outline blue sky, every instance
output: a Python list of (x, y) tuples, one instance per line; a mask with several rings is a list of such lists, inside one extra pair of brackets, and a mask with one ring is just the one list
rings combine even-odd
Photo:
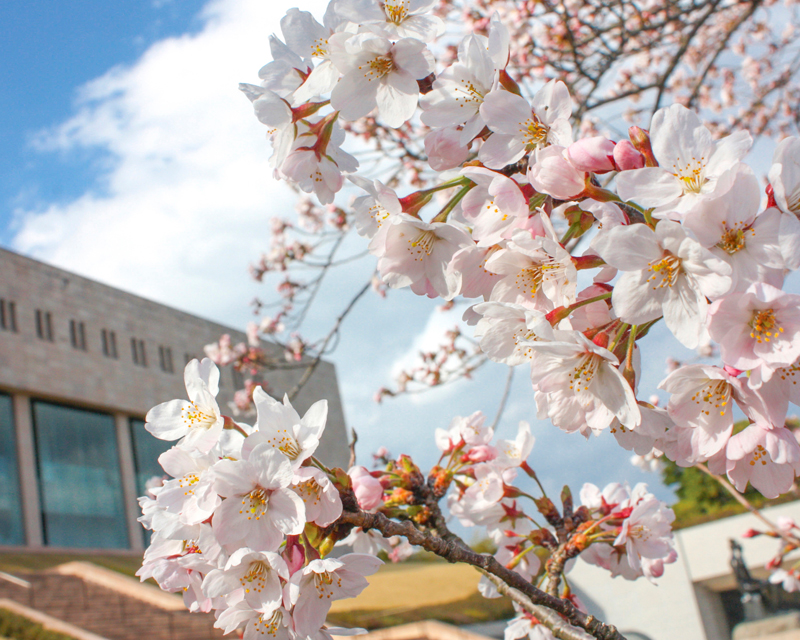
[[(250, 318), (248, 302), (256, 295), (267, 299), (272, 293), (248, 279), (247, 268), (268, 245), (269, 216), (292, 211), (294, 198), (287, 188), (271, 181), (265, 132), (236, 88), (239, 81), (257, 82), (257, 71), (268, 59), (267, 35), (279, 31), (278, 20), (292, 4), (286, 0), (179, 0), (148, 2), (126, 0), (117, 2), (0, 2), (3, 93), (0, 105), (0, 244), (67, 269), (202, 316), (240, 327)], [(371, 397), (415, 348), (437, 342), (442, 331), (457, 323), (462, 310), (443, 315), (432, 302), (402, 291), (390, 293), (387, 302), (370, 295), (358, 306), (335, 354), (347, 420), (359, 430), (359, 454), (364, 463), (380, 444), (417, 456), (422, 464), (433, 464), (433, 428), (447, 426), (452, 416), (480, 410), (493, 417), (505, 380), (505, 368), (493, 365), (478, 373), (475, 380), (427, 394), (374, 404)], [(658, 482), (656, 477), (637, 472), (609, 435), (588, 441), (537, 421), (527, 373), (521, 368), (515, 376), (514, 392), (499, 433), (503, 437), (514, 437), (519, 419), (531, 421), (538, 441), (531, 462), (554, 494), (567, 482), (577, 491), (584, 480), (602, 484), (614, 480)], [(320, 335), (370, 274), (374, 264), (368, 261), (347, 266), (320, 300), (307, 335)], [(642, 383), (645, 399), (663, 375), (663, 348)], [(310, 0), (302, 6), (320, 15), (324, 0)], [(656, 331), (648, 340), (655, 345), (665, 338)], [(352, 240), (353, 253), (363, 250), (363, 241)]]
[(132, 63), (156, 40), (193, 31), (199, 27), (197, 15), (203, 3), (199, 0), (177, 0), (158, 2), (144, 2), (140, 0), (119, 0), (113, 3), (88, 0), (72, 3), (32, 0), (25, 2), (0, 2), (0, 24), (4, 25), (0, 46), (0, 84), (4, 89), (0, 94), (0, 230), (0, 240), (7, 244), (11, 237), (9, 231), (12, 210), (20, 206), (30, 206), (42, 201), (63, 201), (81, 194), (96, 176), (98, 159), (89, 152), (70, 157), (40, 153), (32, 148), (32, 141), (39, 131), (71, 116), (78, 87), (118, 65)]

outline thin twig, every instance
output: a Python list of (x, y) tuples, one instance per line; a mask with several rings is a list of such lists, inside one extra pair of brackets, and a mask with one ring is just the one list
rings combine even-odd
[(353, 308), (358, 300), (368, 291), (371, 286), (371, 279), (362, 288), (351, 300), (343, 312), (340, 314), (331, 330), (326, 337), (318, 351), (318, 355), (309, 363), (301, 378), (287, 394), (290, 401), (293, 400), (309, 379), (319, 364), (327, 346), (337, 333), (344, 319)]
[(509, 367), (504, 390), (498, 408), (497, 412), (490, 428), (494, 430), (497, 426), (504, 412), (510, 392), (512, 386), (513, 376), (515, 369), (514, 367)]

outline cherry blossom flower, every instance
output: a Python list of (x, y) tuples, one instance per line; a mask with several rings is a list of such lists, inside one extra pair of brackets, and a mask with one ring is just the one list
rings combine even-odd
[(800, 447), (790, 431), (784, 428), (755, 423), (730, 438), (726, 451), (727, 463), (727, 475), (738, 491), (744, 492), (748, 482), (767, 498), (774, 498), (789, 490), (800, 467)]
[(283, 597), (281, 578), (285, 581), (289, 581), (289, 571), (285, 561), (278, 554), (271, 552), (260, 552), (244, 547), (237, 550), (232, 554), (223, 568), (210, 571), (203, 580), (202, 588), (205, 594), (212, 598), (230, 595), (238, 591), (250, 607), (264, 614), (274, 611), (282, 604)]
[[(353, 203), (355, 229), (360, 236), (372, 239), (384, 223), (392, 216), (402, 214), (402, 207), (395, 191), (377, 180), (369, 181), (359, 176), (349, 176), (350, 181), (366, 191), (368, 195), (357, 197)], [(374, 255), (383, 255), (383, 245), (379, 251), (374, 251), (371, 243), (370, 248)]]
[(796, 569), (785, 570), (778, 568), (769, 577), (769, 582), (773, 584), (780, 584), (785, 591), (792, 593), (800, 590), (800, 580)]
[(384, 255), (378, 260), (378, 268), (384, 282), (394, 289), (409, 286), (417, 295), (440, 296), (449, 300), (458, 289), (459, 284), (447, 270), (447, 266), (456, 251), (465, 247), (472, 246), (473, 242), (466, 231), (449, 223), (432, 222), (426, 223), (405, 213), (393, 218), (393, 224), (386, 229), (386, 243)]
[(457, 167), (466, 161), (470, 154), (469, 148), (461, 144), (461, 137), (462, 133), (457, 127), (451, 126), (431, 131), (425, 136), (424, 146), (429, 165), (436, 171), (443, 171)]
[(743, 293), (733, 293), (714, 302), (710, 309), (709, 332), (712, 338), (721, 345), (721, 355), (725, 363), (739, 370), (748, 370), (759, 368), (761, 381), (769, 381), (775, 369), (793, 364), (800, 355), (800, 296), (784, 292), (767, 284), (755, 283)]
[(426, 77), (433, 69), (433, 58), (420, 40), (405, 38), (393, 43), (388, 39), (375, 33), (368, 32), (350, 36), (346, 34), (336, 34), (344, 39), (342, 46), (332, 49), (331, 58), (342, 75), (331, 94), (331, 105), (340, 112), (342, 119), (351, 120), (364, 116), (377, 107), (378, 115), (387, 126), (398, 127), (411, 117), (416, 109), (419, 90), (416, 80)]
[(631, 200), (646, 208), (656, 207), (654, 215), (661, 216), (673, 214), (679, 218), (691, 210), (703, 198), (715, 192), (718, 182), (725, 172), (735, 167), (748, 151), (753, 141), (748, 132), (740, 131), (716, 142), (694, 112), (678, 103), (655, 112), (651, 123), (650, 134), (652, 149), (659, 166), (620, 172), (616, 179), (616, 184), (619, 195), (624, 201)]
[(757, 180), (751, 169), (742, 164), (735, 174), (735, 181), (727, 191), (718, 197), (705, 199), (697, 203), (692, 212), (685, 217), (684, 226), (692, 232), (699, 242), (716, 256), (731, 265), (732, 291), (742, 291), (755, 282), (767, 282), (775, 286), (782, 285), (784, 261), (779, 240), (782, 215), (778, 209), (771, 208), (759, 214), (760, 192)]
[(290, 8), (281, 20), (281, 30), (287, 45), (293, 52), (305, 59), (312, 58), (317, 59), (318, 63), (294, 92), (293, 99), (299, 103), (306, 102), (314, 98), (328, 93), (333, 89), (340, 75), (331, 60), (328, 40), (334, 31), (330, 22), (331, 12), (327, 12), (325, 16), (325, 27), (316, 21), (310, 13), (296, 8)]
[(434, 7), (436, 0), (336, 0), (335, 11), (341, 16), (357, 24), (378, 25), (391, 39), (406, 38), (415, 38), (427, 42), (431, 41), (444, 31), (444, 23), (438, 16), (427, 15)]
[(246, 460), (222, 460), (214, 466), (216, 492), (225, 499), (215, 513), (212, 521), (215, 536), (224, 547), (231, 549), (247, 546), (256, 551), (275, 551), (283, 541), (283, 536), (301, 534), (305, 525), (305, 507), (302, 499), (288, 488), (292, 482), (293, 470), (289, 458), (269, 444), (260, 444), (252, 450)]
[(285, 396), (282, 404), (267, 394), (260, 386), (253, 391), (253, 398), (257, 411), (256, 431), (245, 440), (242, 452), (248, 458), (256, 447), (266, 445), (277, 450), (291, 461), (292, 468), (296, 470), (316, 451), (326, 424), (328, 407), (326, 400), (320, 400), (310, 407), (302, 419)]
[(526, 231), (517, 231), (507, 243), (505, 248), (497, 252), (487, 260), (486, 269), (501, 276), (492, 291), (491, 300), (498, 302), (508, 302), (531, 307), (538, 310), (546, 311), (556, 306), (565, 306), (574, 302), (577, 282), (577, 271), (571, 256), (556, 240), (549, 236), (533, 237)]
[(777, 146), (774, 153), (772, 166), (769, 172), (769, 181), (772, 186), (776, 205), (785, 213), (800, 217), (800, 139), (792, 136), (781, 141)]
[(535, 94), (531, 105), (524, 98), (507, 91), (498, 89), (488, 94), (480, 108), (481, 114), (486, 124), (493, 133), (480, 149), (479, 158), (490, 169), (499, 169), (520, 159), (528, 152), (553, 144), (567, 146), (572, 143), (572, 129), (568, 119), (573, 109), (567, 86), (562, 81), (550, 80)]
[(463, 126), (458, 139), (461, 146), (465, 146), (486, 126), (480, 111), (484, 98), (491, 90), (495, 80), (495, 65), (488, 51), (486, 38), (470, 34), (462, 40), (458, 47), (458, 59), (456, 63), (438, 75), (431, 92), (421, 98), (420, 105), (423, 111), (421, 117), (422, 122), (431, 127), (446, 127), (457, 124)]
[(383, 487), (378, 479), (372, 476), (366, 468), (362, 467), (353, 467), (348, 471), (359, 506), (363, 509), (368, 510), (378, 509), (383, 503), (383, 495), (384, 491)]
[(202, 453), (207, 453), (217, 442), (222, 432), (224, 423), (215, 398), (219, 390), (219, 370), (210, 359), (204, 358), (201, 362), (192, 359), (185, 367), (184, 379), (189, 401), (181, 400), (172, 400), (158, 405), (147, 412), (145, 428), (157, 438), (164, 440), (173, 440), (180, 439), (179, 446), (188, 450), (194, 449)]
[(734, 427), (734, 402), (751, 417), (764, 419), (766, 412), (762, 399), (740, 379), (717, 367), (701, 365), (689, 365), (680, 368), (669, 375), (659, 386), (671, 394), (667, 410), (673, 421), (683, 427), (692, 428), (692, 449), (697, 457), (710, 457), (725, 447)]
[(306, 518), (308, 522), (312, 522), (322, 527), (332, 524), (342, 514), (342, 504), (339, 492), (327, 475), (318, 469), (306, 467), (296, 470), (293, 480), (293, 486), (295, 491), (301, 498), (305, 504)]
[(705, 334), (705, 323), (708, 305), (706, 295), (713, 299), (725, 294), (731, 288), (730, 266), (701, 247), (679, 224), (665, 220), (659, 223), (654, 231), (645, 225), (618, 226), (604, 232), (595, 239), (594, 246), (600, 255), (607, 263), (623, 272), (613, 291), (612, 302), (615, 311), (623, 322), (638, 325), (655, 319), (663, 315), (667, 326), (686, 347), (693, 348), (698, 346)]
[(301, 636), (312, 636), (321, 628), (333, 601), (358, 595), (368, 584), (365, 576), (375, 573), (383, 562), (371, 555), (359, 554), (348, 554), (335, 559), (331, 558), (310, 561), (307, 566), (293, 575), (288, 585), (289, 598), (294, 607), (295, 632)]
[(526, 343), (537, 340), (540, 333), (545, 339), (552, 339), (552, 328), (545, 318), (543, 313), (520, 305), (502, 302), (486, 302), (471, 307), (471, 312), (475, 315), (477, 323), (474, 336), (480, 340), (481, 349), (491, 360), (513, 366), (529, 362), (532, 356), (531, 348)]
[(505, 239), (510, 239), (515, 229), (521, 227), (530, 214), (528, 204), (519, 187), (515, 181), (499, 173), (480, 167), (465, 167), (461, 172), (478, 186), (469, 191), (461, 203), (462, 217), (472, 228), (472, 237), (476, 240), (479, 247), (488, 247), (496, 244)]
[(207, 470), (218, 460), (210, 455), (200, 455), (194, 456), (179, 447), (173, 447), (159, 457), (159, 462), (166, 472), (174, 478), (164, 483), (157, 496), (157, 504), (166, 510), (179, 515), (182, 523), (190, 525), (199, 524), (209, 519), (220, 502), (220, 498), (213, 489), (214, 475)]
[(627, 428), (635, 429), (642, 419), (633, 391), (618, 369), (618, 359), (606, 349), (595, 344), (580, 333), (574, 331), (554, 330), (553, 341), (540, 341), (526, 343), (534, 351), (531, 363), (531, 381), (537, 393), (535, 397), (540, 418), (549, 417), (557, 427), (569, 432), (586, 429), (604, 429), (609, 427), (615, 417)]

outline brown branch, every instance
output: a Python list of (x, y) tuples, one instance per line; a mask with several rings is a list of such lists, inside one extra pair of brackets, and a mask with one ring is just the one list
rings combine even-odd
[(751, 4), (750, 8), (737, 19), (726, 33), (718, 45), (715, 51), (704, 70), (698, 79), (690, 96), (686, 106), (692, 108), (699, 95), (701, 89), (709, 72), (710, 72), (719, 56), (725, 50), (730, 39), (743, 23), (752, 16), (761, 4), (763, 0), (754, 0)]
[(478, 569), (495, 587), (499, 593), (508, 597), (523, 609), (533, 614), (539, 621), (550, 629), (555, 637), (561, 640), (585, 640), (591, 636), (567, 623), (560, 615), (545, 607), (534, 604), (531, 599), (519, 591), (511, 587), (498, 577), (482, 569)]
[(705, 14), (694, 26), (687, 36), (685, 41), (674, 55), (672, 61), (662, 76), (659, 81), (659, 86), (653, 109), (653, 114), (660, 108), (661, 100), (666, 90), (669, 79), (682, 59), (693, 39), (705, 22), (713, 15), (720, 0), (715, 0), (709, 3), (708, 8)]
[(572, 625), (584, 630), (599, 640), (625, 640), (623, 635), (612, 625), (608, 625), (581, 611), (569, 601), (548, 594), (534, 586), (518, 573), (503, 566), (492, 556), (478, 553), (453, 541), (421, 531), (411, 521), (395, 522), (381, 513), (371, 513), (360, 511), (344, 511), (339, 522), (360, 527), (364, 530), (377, 529), (386, 537), (401, 536), (405, 538), (411, 543), (435, 554), (453, 563), (458, 562), (468, 564), (483, 570), (497, 577), (510, 587), (519, 591), (528, 597), (533, 604), (546, 607), (561, 615)]

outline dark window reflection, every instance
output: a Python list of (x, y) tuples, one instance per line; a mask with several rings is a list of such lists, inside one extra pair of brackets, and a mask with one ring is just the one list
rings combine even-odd
[(21, 508), (19, 492), (19, 482), (16, 455), (15, 431), (11, 396), (0, 394), (0, 545), (24, 545), (24, 533), (21, 518)]
[(50, 546), (108, 548), (128, 548), (128, 541), (114, 420), (110, 415), (36, 401), (33, 405), (33, 410), (45, 543)]
[(158, 457), (172, 446), (172, 442), (158, 439), (146, 430), (144, 420), (130, 419), (135, 464), (137, 488), (138, 495), (145, 495), (147, 481), (155, 477), (160, 478), (166, 474), (158, 462)]
[[(147, 494), (147, 484), (151, 479), (160, 478), (166, 475), (158, 461), (158, 457), (172, 446), (172, 442), (158, 439), (146, 430), (144, 420), (130, 419), (131, 435), (133, 446), (134, 462), (136, 474), (137, 495), (141, 496)], [(149, 545), (151, 532), (143, 528), (143, 537), (145, 545)]]

